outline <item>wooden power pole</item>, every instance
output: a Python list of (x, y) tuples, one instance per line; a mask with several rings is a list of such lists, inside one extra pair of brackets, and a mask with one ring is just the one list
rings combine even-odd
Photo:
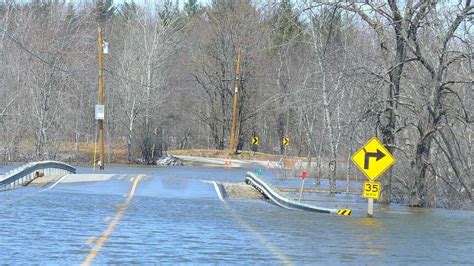
[[(104, 46), (102, 27), (99, 25), (98, 49), (99, 55), (99, 105), (104, 106), (104, 102), (103, 81), (103, 44)], [(99, 132), (99, 138), (100, 160), (100, 169), (103, 170), (104, 168), (105, 163), (104, 152), (104, 128), (105, 112), (105, 108), (102, 108), (104, 115), (102, 119), (98, 118)]]
[(241, 49), (239, 48), (237, 52), (236, 74), (236, 77), (234, 83), (233, 107), (232, 120), (232, 124), (230, 140), (230, 148), (232, 152), (236, 151), (237, 146), (238, 142), (237, 125), (238, 101), (238, 93), (240, 82), (240, 65)]

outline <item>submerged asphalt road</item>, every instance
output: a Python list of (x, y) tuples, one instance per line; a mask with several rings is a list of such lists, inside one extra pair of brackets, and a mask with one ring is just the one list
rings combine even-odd
[[(333, 215), (286, 210), (260, 200), (219, 200), (212, 184), (204, 181), (242, 182), (247, 169), (196, 168), (190, 167), (166, 168), (136, 168), (118, 167), (106, 169), (104, 179), (98, 182), (75, 182), (81, 180), (73, 176), (69, 176), (46, 188), (23, 188), (0, 193), (0, 260), (6, 264), (129, 264), (162, 263), (166, 264), (185, 263), (259, 264), (388, 263), (406, 264), (434, 262), (438, 264), (455, 263), (473, 263), (474, 217), (472, 212), (433, 210), (412, 211), (400, 208), (390, 212), (376, 212), (376, 219), (366, 219), (362, 204), (353, 204), (353, 217), (340, 217)], [(79, 168), (79, 173), (88, 174), (91, 170)], [(332, 204), (341, 204), (336, 196)]]

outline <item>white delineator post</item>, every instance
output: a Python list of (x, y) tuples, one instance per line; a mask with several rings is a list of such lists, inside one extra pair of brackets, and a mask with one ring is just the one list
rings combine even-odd
[(373, 198), (369, 198), (368, 201), (368, 212), (367, 217), (369, 218), (373, 218), (374, 216), (373, 217), (374, 209), (374, 200)]

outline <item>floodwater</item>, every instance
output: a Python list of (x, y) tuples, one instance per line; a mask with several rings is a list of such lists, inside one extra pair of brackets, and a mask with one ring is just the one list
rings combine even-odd
[[(2, 264), (82, 264), (91, 253), (95, 253), (93, 264), (321, 264), (325, 263), (372, 264), (471, 264), (474, 260), (474, 213), (467, 211), (451, 211), (438, 209), (422, 210), (413, 210), (396, 206), (389, 212), (376, 211), (374, 219), (365, 218), (366, 202), (358, 196), (342, 195), (325, 196), (310, 204), (332, 207), (352, 207), (353, 216), (340, 216), (283, 209), (265, 201), (257, 200), (220, 200), (217, 196), (213, 184), (205, 181), (243, 182), (246, 169), (234, 169), (191, 167), (153, 168), (109, 167), (103, 172), (114, 175), (110, 180), (91, 183), (72, 183), (62, 182), (51, 188), (25, 188), (0, 192), (0, 260)], [(133, 198), (126, 204), (135, 182), (136, 188)], [(270, 172), (263, 176), (279, 185)], [(79, 168), (78, 173), (91, 173), (91, 169)], [(136, 178), (139, 174), (144, 176), (139, 182)]]

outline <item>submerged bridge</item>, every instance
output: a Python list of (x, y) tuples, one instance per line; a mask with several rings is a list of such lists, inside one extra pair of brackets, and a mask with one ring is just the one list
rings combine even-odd
[[(77, 170), (72, 166), (63, 162), (53, 161), (41, 161), (39, 162), (34, 162), (23, 165), (7, 173), (2, 178), (0, 175), (0, 190), (6, 190), (28, 185), (37, 178), (44, 176), (52, 177), (61, 176), (72, 173), (75, 174)], [(351, 210), (347, 209), (335, 209), (320, 207), (298, 202), (287, 198), (279, 194), (278, 189), (273, 188), (270, 184), (266, 182), (259, 176), (251, 172), (247, 172), (245, 179), (245, 182), (255, 188), (273, 203), (285, 209), (294, 209), (315, 212), (328, 213), (332, 213), (340, 215), (351, 215)], [(215, 189), (220, 199), (225, 192), (221, 186), (216, 186), (220, 189)]]
[(44, 175), (49, 176), (58, 176), (67, 174), (72, 173), (76, 173), (76, 169), (71, 165), (56, 161), (42, 161), (38, 162), (32, 162), (21, 166), (8, 172), (2, 177), (0, 177), (0, 190), (12, 189), (18, 187), (27, 185), (35, 179)]
[(297, 209), (307, 211), (326, 213), (332, 213), (340, 215), (351, 215), (351, 209), (334, 209), (314, 206), (298, 202), (295, 201), (282, 196), (270, 185), (257, 175), (249, 171), (246, 175), (245, 182), (248, 184), (253, 186), (275, 204), (283, 208), (290, 209)]

